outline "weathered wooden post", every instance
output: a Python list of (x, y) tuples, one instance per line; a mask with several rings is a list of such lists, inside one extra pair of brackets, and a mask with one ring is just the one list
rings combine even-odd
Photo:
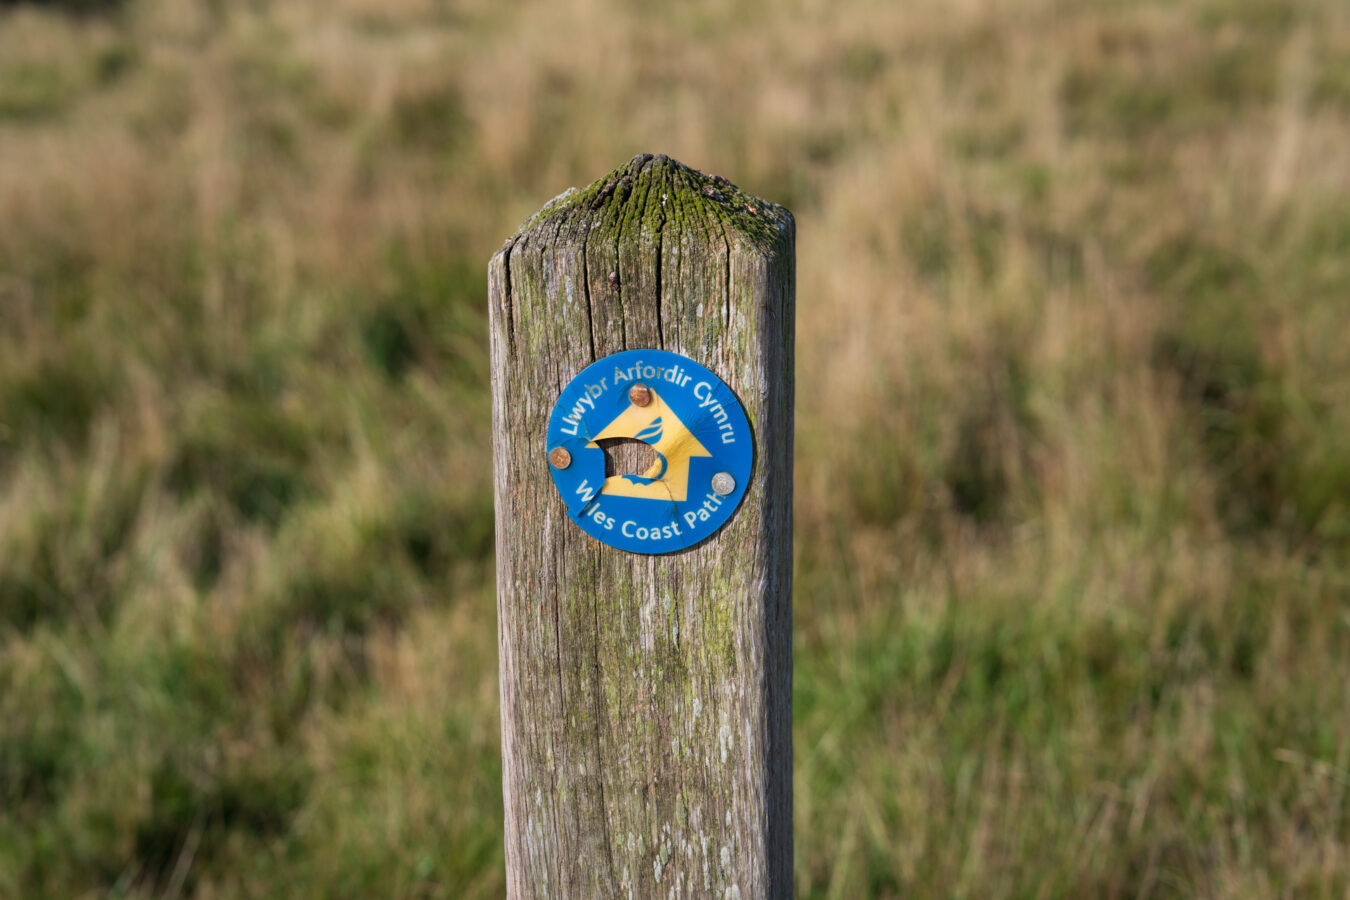
[[(502, 738), (509, 898), (785, 898), (792, 894), (791, 614), (794, 266), (794, 223), (790, 212), (663, 156), (642, 155), (583, 190), (564, 193), (524, 224), (490, 261), (490, 301)], [(662, 460), (642, 477), (597, 476), (605, 435), (644, 439)], [(609, 381), (609, 355), (635, 349), (648, 355), (624, 355)], [(653, 553), (619, 549), (650, 536)], [(749, 423), (735, 425), (735, 395)], [(718, 510), (705, 523), (698, 510)]]

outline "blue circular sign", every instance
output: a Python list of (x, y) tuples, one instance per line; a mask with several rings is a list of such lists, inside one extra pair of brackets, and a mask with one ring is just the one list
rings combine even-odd
[[(749, 485), (755, 453), (750, 426), (740, 402), (724, 382), (705, 367), (684, 356), (661, 350), (628, 350), (605, 357), (582, 370), (563, 390), (550, 416), (546, 446), (551, 474), (571, 517), (588, 534), (613, 547), (637, 553), (663, 554), (693, 546), (716, 532), (735, 513)], [(602, 442), (625, 438), (648, 444), (656, 459), (644, 473), (606, 475), (606, 455)]]

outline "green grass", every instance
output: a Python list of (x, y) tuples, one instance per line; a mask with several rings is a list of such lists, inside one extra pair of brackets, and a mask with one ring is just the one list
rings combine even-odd
[(1345, 897), (1350, 885), (1350, 463), (1350, 124), (1350, 19), (1334, 0), (971, 4), (689, 4), (676, 6), (351, 0), (244, 5), (133, 1), (0, 6), (0, 897), (496, 897), (504, 894), (486, 337), (486, 260), (517, 224), (569, 185), (583, 185), (640, 151), (664, 152), (793, 208), (799, 224), (795, 703), (795, 872), (799, 897)]

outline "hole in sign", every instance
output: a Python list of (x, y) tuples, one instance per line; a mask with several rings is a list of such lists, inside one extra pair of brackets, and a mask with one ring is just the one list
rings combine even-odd
[(605, 454), (605, 476), (628, 475), (643, 476), (654, 467), (659, 466), (659, 459), (654, 449), (647, 443), (631, 438), (609, 438), (597, 442)]

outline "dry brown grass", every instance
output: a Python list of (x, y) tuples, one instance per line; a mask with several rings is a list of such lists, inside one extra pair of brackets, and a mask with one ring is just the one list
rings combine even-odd
[(1095, 4), (1057, 1), (682, 3), (287, 0), (260, 5), (133, 0), (109, 16), (22, 6), (0, 10), (0, 896), (499, 896), (501, 873), (482, 269), (500, 240), (550, 197), (641, 151), (662, 151), (793, 208), (798, 220), (797, 882), (802, 897), (1335, 897), (1350, 886), (1350, 741), (1344, 661), (1350, 648), (1350, 315), (1350, 12), (1332, 0)]

